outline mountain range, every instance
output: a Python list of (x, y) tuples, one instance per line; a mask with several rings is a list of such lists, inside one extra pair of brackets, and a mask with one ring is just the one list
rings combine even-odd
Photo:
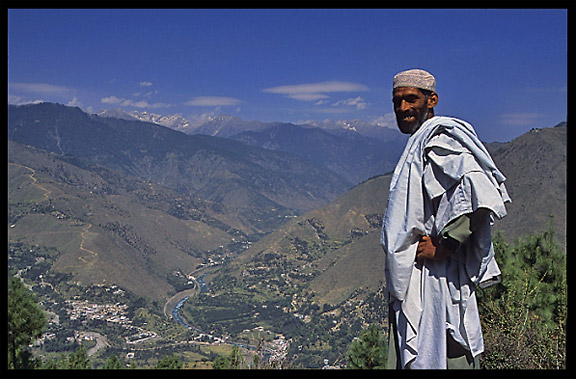
[(284, 209), (308, 210), (322, 204), (326, 204), (351, 186), (350, 182), (322, 166), (288, 153), (247, 146), (241, 143), (228, 139), (203, 135), (187, 135), (156, 124), (88, 115), (79, 109), (48, 103), (34, 105), (10, 106), (8, 116), (8, 135), (12, 140), (52, 152), (67, 155), (118, 170), (145, 180), (157, 183), (181, 192), (236, 208), (251, 209)]
[(495, 223), (495, 230), (501, 230), (510, 242), (529, 233), (539, 232), (545, 230), (549, 222), (552, 222), (557, 241), (561, 247), (566, 248), (566, 239), (567, 163), (567, 122), (561, 122), (554, 127), (533, 129), (510, 142), (488, 144), (487, 147), (498, 167), (507, 178), (506, 185), (513, 202), (507, 205), (508, 215)]
[(378, 139), (365, 137), (354, 132), (334, 134), (319, 128), (304, 127), (292, 124), (279, 124), (270, 126), (260, 131), (249, 131), (236, 134), (230, 137), (247, 145), (256, 146), (270, 150), (290, 152), (306, 159), (320, 164), (343, 177), (352, 183), (357, 184), (369, 178), (393, 170), (396, 162), (402, 151), (404, 136), (398, 136), (386, 142)]
[[(354, 186), (330, 169), (295, 154), (246, 145), (235, 140), (203, 135), (188, 135), (155, 124), (91, 116), (77, 109), (54, 104), (9, 106), (8, 126), (9, 242), (45, 247), (56, 259), (53, 270), (70, 274), (79, 281), (87, 283), (113, 282), (137, 294), (159, 300), (176, 290), (171, 280), (173, 272), (188, 273), (209, 259), (229, 262), (205, 280), (217, 280), (219, 274), (243, 279), (257, 274), (262, 278), (284, 274), (315, 295), (311, 301), (334, 304), (344, 301), (360, 291), (370, 293), (382, 288), (382, 253), (378, 242), (380, 222), (386, 203), (390, 174), (379, 175)], [(496, 163), (507, 178), (507, 186), (513, 201), (508, 207), (508, 217), (496, 222), (494, 228), (510, 240), (545, 229), (551, 214), (558, 241), (565, 247), (566, 161), (567, 127), (564, 123), (552, 128), (535, 129), (510, 142), (487, 145)], [(290, 144), (282, 138), (285, 127), (287, 138), (300, 132), (313, 133), (330, 140), (325, 131), (291, 125), (268, 125), (260, 131), (239, 133), (231, 137), (239, 139), (252, 138), (255, 145), (274, 139), (280, 144)]]
[(328, 168), (353, 184), (356, 184), (376, 175), (391, 171), (400, 155), (407, 137), (395, 129), (358, 120), (331, 122), (310, 122), (306, 124), (296, 124), (275, 122), (247, 121), (237, 117), (223, 115), (211, 118), (199, 125), (194, 125), (180, 115), (164, 116), (147, 112), (124, 112), (120, 108), (98, 113), (99, 116), (146, 121), (162, 125), (192, 135), (197, 134), (230, 138), (251, 146), (259, 147), (269, 150), (289, 152)]
[[(129, 120), (136, 120), (158, 124), (188, 134), (203, 134), (222, 137), (230, 137), (241, 132), (252, 131), (261, 131), (268, 127), (287, 123), (271, 122), (264, 122), (257, 120), (247, 121), (238, 117), (225, 115), (211, 116), (204, 119), (193, 121), (184, 118), (181, 114), (165, 115), (157, 114), (145, 111), (141, 112), (135, 110), (127, 112), (120, 108), (114, 108), (97, 112), (96, 115), (103, 117), (108, 117)], [(296, 124), (305, 127), (312, 127), (321, 129), (336, 135), (354, 133), (367, 137), (379, 139), (385, 142), (395, 139), (407, 139), (395, 128), (388, 127), (390, 121), (384, 118), (371, 123), (361, 120), (340, 120), (310, 121)]]

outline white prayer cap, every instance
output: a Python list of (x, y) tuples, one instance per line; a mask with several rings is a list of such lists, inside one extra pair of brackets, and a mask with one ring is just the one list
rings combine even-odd
[(436, 86), (436, 81), (433, 75), (428, 72), (424, 70), (418, 69), (412, 69), (410, 70), (402, 71), (394, 76), (393, 81), (393, 89), (400, 87), (413, 87), (425, 90), (434, 91)]

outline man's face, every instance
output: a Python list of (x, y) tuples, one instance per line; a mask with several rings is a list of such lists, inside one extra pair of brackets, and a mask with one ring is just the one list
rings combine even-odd
[(417, 131), (420, 126), (429, 118), (429, 110), (435, 106), (437, 101), (437, 95), (434, 93), (427, 99), (423, 92), (416, 88), (412, 87), (399, 87), (393, 90), (393, 105), (396, 116), (398, 126), (402, 133), (408, 134), (412, 134)]

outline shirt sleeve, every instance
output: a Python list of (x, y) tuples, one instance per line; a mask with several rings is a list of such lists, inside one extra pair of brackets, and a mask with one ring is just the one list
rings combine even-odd
[(470, 222), (470, 218), (468, 214), (466, 214), (459, 217), (452, 221), (442, 230), (440, 234), (443, 241), (448, 238), (450, 238), (454, 240), (460, 244), (464, 244), (469, 237), (472, 233)]
[(451, 250), (456, 250), (461, 245), (465, 243), (477, 227), (477, 225), (482, 217), (486, 216), (487, 210), (479, 209), (472, 213), (463, 215), (449, 222), (440, 233), (441, 243)]

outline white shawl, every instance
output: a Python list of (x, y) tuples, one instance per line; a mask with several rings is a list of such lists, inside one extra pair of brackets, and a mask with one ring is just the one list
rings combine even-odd
[(506, 215), (505, 202), (510, 201), (504, 183), (505, 179), (476, 135), (471, 125), (461, 120), (447, 117), (433, 117), (425, 122), (410, 138), (396, 167), (391, 181), (387, 208), (384, 215), (381, 240), (386, 256), (386, 282), (393, 311), (390, 317), (396, 317), (401, 364), (413, 368), (446, 368), (446, 329), (450, 332), (453, 338), (475, 356), (483, 351), (483, 342), (474, 290), (475, 285), (484, 286), (499, 281), (500, 271), (495, 261), (490, 229), (492, 217), (486, 217), (485, 221), (457, 254), (443, 261), (426, 261), (422, 268), (415, 265), (416, 247), (421, 236), (426, 235), (434, 237), (451, 221), (464, 214), (472, 213), (480, 208), (489, 210), (500, 219)]

